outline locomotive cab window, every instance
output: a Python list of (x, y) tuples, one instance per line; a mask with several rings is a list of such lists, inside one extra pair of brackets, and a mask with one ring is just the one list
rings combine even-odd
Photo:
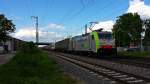
[(107, 34), (101, 33), (99, 35), (99, 39), (112, 39), (112, 34), (108, 33)]
[(112, 39), (112, 34), (105, 34), (105, 38), (108, 39)]

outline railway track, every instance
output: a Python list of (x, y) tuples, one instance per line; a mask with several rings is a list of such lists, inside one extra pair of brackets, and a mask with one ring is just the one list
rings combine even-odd
[[(100, 58), (99, 57), (100, 60), (109, 61), (122, 64), (131, 65), (139, 67), (147, 68), (150, 69), (150, 59), (142, 58), (137, 58), (133, 57), (135, 58), (131, 57), (120, 57), (122, 56), (116, 57), (117, 56), (107, 57), (108, 56)], [(93, 56), (88, 57), (90, 56), (85, 56), (85, 57), (93, 59), (97, 59), (98, 58), (93, 58)]]
[(109, 79), (107, 80), (112, 80), (116, 81), (116, 84), (150, 84), (150, 80), (146, 78), (142, 77), (127, 73), (123, 72), (110, 68), (103, 66), (99, 66), (101, 65), (94, 64), (78, 59), (73, 58), (68, 56), (64, 54), (56, 54), (56, 56), (64, 60), (68, 61), (77, 65), (86, 69), (90, 71), (94, 74), (99, 75), (97, 76), (101, 76), (101, 75), (106, 77)]
[(118, 58), (116, 59), (112, 58), (114, 59), (103, 59), (105, 60), (114, 62), (122, 64), (133, 65), (134, 66), (146, 68), (150, 69), (150, 65), (149, 61), (145, 60), (131, 59), (123, 59), (119, 58), (118, 60)]

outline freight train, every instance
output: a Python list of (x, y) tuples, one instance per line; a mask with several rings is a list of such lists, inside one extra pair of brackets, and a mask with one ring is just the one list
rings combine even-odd
[(104, 54), (113, 54), (113, 55), (117, 53), (117, 50), (115, 46), (115, 39), (114, 39), (112, 34), (113, 33), (99, 30), (94, 30), (96, 31), (92, 31), (91, 33), (88, 33), (77, 36), (71, 38), (67, 38), (62, 40), (55, 43), (55, 50), (58, 51), (73, 53), (91, 54), (93, 55), (96, 54), (96, 57), (97, 55), (100, 56)]

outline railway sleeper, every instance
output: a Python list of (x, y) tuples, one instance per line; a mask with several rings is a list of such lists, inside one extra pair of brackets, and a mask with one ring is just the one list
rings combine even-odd
[(117, 72), (114, 71), (111, 71), (107, 72), (107, 74), (113, 74)]
[(118, 76), (122, 74), (118, 73), (115, 73), (113, 74), (109, 74), (107, 75), (114, 76)]
[(112, 77), (119, 78), (123, 78), (128, 76), (126, 75), (120, 75), (118, 76), (114, 76)]
[(129, 83), (134, 83), (132, 84), (138, 83), (142, 83), (143, 81), (143, 84), (144, 84), (144, 81), (142, 80), (135, 80), (131, 81), (126, 81)]
[(133, 77), (128, 77), (120, 79), (124, 81), (131, 80), (135, 80), (137, 78)]

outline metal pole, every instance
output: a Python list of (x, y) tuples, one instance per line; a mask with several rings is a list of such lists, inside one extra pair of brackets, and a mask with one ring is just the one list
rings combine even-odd
[(87, 32), (87, 23), (85, 26), (85, 35)]
[(38, 16), (31, 16), (32, 19), (33, 17), (36, 21), (36, 43), (39, 43), (39, 39), (38, 26)]
[[(141, 40), (140, 44), (140, 48), (141, 52), (144, 51), (143, 42), (143, 34), (142, 36), (143, 32), (141, 32), (141, 36), (140, 40)], [(146, 29), (144, 22), (142, 25), (142, 29)]]
[(36, 17), (36, 43), (39, 43), (39, 39), (38, 28), (38, 17)]
[(141, 52), (144, 51), (143, 44), (143, 38), (141, 33), (141, 42), (140, 46), (141, 48)]

